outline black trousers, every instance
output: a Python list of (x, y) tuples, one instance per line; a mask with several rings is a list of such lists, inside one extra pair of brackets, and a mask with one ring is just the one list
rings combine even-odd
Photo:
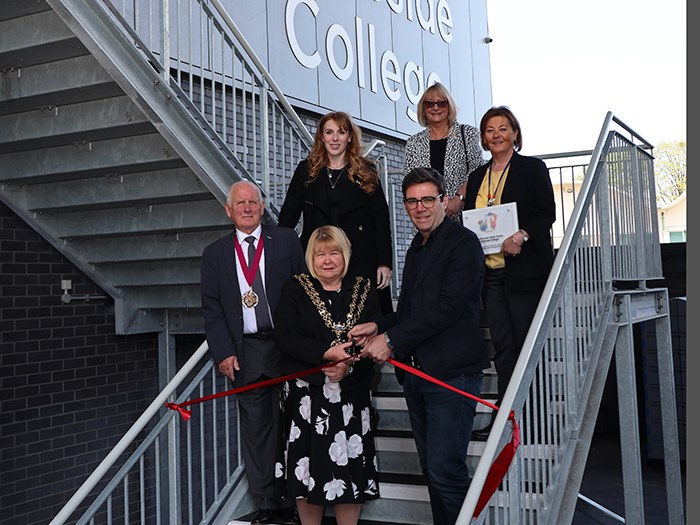
[(543, 290), (531, 291), (514, 291), (505, 285), (505, 268), (493, 269), (486, 268), (482, 296), (484, 307), (485, 320), (489, 328), (495, 351), (494, 363), (497, 374), (498, 396), (497, 406), (501, 402), (520, 354), (521, 349), (528, 332)]
[[(276, 509), (280, 507), (279, 495), (276, 490), (275, 477), (275, 463), (278, 449), (282, 447), (280, 397), (281, 385), (253, 390), (238, 394), (243, 458), (250, 492), (258, 509)], [(236, 381), (236, 387), (242, 386), (278, 376), (279, 354), (275, 348), (273, 340), (262, 341), (252, 338), (244, 338), (243, 355), (239, 356), (241, 382)]]

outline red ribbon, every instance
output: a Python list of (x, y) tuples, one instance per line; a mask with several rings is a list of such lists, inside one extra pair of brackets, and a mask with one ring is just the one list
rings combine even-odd
[[(477, 518), (500, 484), (508, 470), (520, 442), (520, 430), (512, 410), (508, 416), (513, 428), (510, 442), (505, 445), (492, 465), (487, 476), (474, 512), (473, 518)], [(335, 366), (352, 358), (349, 356), (341, 361), (332, 362), (310, 369), (254, 383), (241, 387), (184, 402), (179, 404), (167, 402), (165, 407), (179, 412), (185, 422), (191, 417), (191, 411), (182, 408), (218, 398), (240, 393), (259, 388), (263, 388), (284, 382), (294, 380), (321, 371), (326, 368)], [(460, 390), (417, 369), (389, 357), (387, 362), (409, 373), (485, 405), (495, 410), (500, 410), (497, 406), (474, 395)]]
[[(477, 518), (500, 484), (508, 470), (520, 442), (520, 430), (515, 418), (515, 414), (511, 410), (509, 417), (513, 427), (513, 434), (510, 442), (506, 444), (492, 465), (487, 476), (474, 512), (473, 518)], [(394, 366), (428, 381), (488, 406), (494, 410), (499, 410), (498, 406), (492, 404), (478, 397), (458, 389), (421, 371), (396, 360), (390, 357), (387, 361)]]
[(294, 380), (323, 370), (323, 369), (335, 366), (352, 358), (354, 356), (349, 356), (341, 361), (330, 362), (314, 368), (250, 384), (240, 387), (180, 403), (179, 404), (168, 402), (164, 405), (169, 409), (178, 411), (186, 422), (191, 416), (191, 411), (183, 409), (183, 407), (201, 403), (207, 401), (260, 388), (264, 388), (288, 381)]
[(236, 234), (234, 232), (234, 247), (240, 261), (241, 269), (248, 284), (252, 288), (262, 255), (264, 244), (262, 235), (260, 236), (253, 260), (248, 265), (244, 257), (242, 249)]

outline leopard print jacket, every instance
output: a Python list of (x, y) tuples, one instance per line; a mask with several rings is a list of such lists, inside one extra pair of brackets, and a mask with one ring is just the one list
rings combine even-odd
[[(469, 174), (475, 169), (485, 163), (482, 154), (479, 130), (475, 127), (455, 121), (449, 130), (444, 163), (444, 176), (448, 198), (454, 196), (458, 189), (467, 179)], [(430, 166), (430, 147), (429, 130), (426, 129), (408, 138), (405, 148), (405, 158), (403, 172), (404, 177), (412, 168)]]

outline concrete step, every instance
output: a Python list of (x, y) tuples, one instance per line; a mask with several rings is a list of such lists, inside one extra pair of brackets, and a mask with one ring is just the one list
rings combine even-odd
[(385, 523), (427, 525), (432, 524), (432, 516), (430, 508), (427, 486), (395, 483), (380, 482), (380, 491), (381, 497), (364, 505), (360, 516), (361, 520), (370, 520)]
[[(383, 431), (410, 431), (411, 427), (405, 399), (402, 395), (393, 395), (389, 396), (376, 393), (373, 396), (373, 403), (379, 414), (378, 430)], [(481, 403), (477, 403), (477, 411), (474, 423), (474, 428), (482, 428), (488, 424), (492, 409)], [(495, 394), (482, 394), (482, 397), (486, 400), (493, 403), (495, 400)]]
[[(390, 394), (403, 392), (403, 388), (398, 382), (395, 375), (393, 366), (386, 362), (380, 369), (381, 374), (378, 384), (373, 390), (378, 394), (385, 393)], [(492, 361), (491, 366), (484, 370), (484, 379), (482, 389), (482, 393), (497, 393), (497, 375)]]
[[(427, 487), (400, 483), (385, 482), (380, 484), (380, 498), (364, 504), (361, 511), (359, 525), (384, 524), (431, 525), (432, 521)], [(228, 522), (228, 525), (249, 525), (251, 521), (242, 519), (248, 515), (244, 515)], [(330, 506), (325, 512), (324, 523), (333, 523), (334, 510)]]
[(87, 55), (27, 67), (20, 70), (6, 72), (4, 80), (6, 89), (0, 92), (0, 115), (33, 111), (43, 108), (52, 108), (122, 95), (123, 91), (93, 56)]
[[(415, 475), (421, 475), (421, 470), (416, 448), (415, 441), (407, 434), (402, 436), (394, 436), (378, 435), (374, 438), (377, 452), (377, 462), (379, 470), (382, 474)], [(484, 450), (485, 442), (471, 441), (468, 450), (468, 456), (466, 460), (471, 473), (473, 473)]]

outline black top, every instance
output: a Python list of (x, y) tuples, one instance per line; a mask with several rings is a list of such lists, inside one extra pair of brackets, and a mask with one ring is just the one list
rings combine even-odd
[[(397, 359), (401, 359), (410, 351), (415, 355), (426, 373), (443, 380), (489, 368), (489, 357), (481, 338), (480, 319), (481, 297), (484, 272), (484, 254), (476, 234), (451, 220), (445, 219), (430, 235), (427, 244), (418, 250), (413, 246), (407, 251), (401, 290), (396, 314), (382, 317), (378, 322), (379, 334), (386, 331), (394, 346)], [(423, 260), (415, 267), (416, 254)], [(401, 381), (401, 374), (397, 368), (397, 375)], [(417, 233), (414, 242), (422, 234)]]
[(309, 185), (307, 160), (303, 160), (296, 168), (279, 216), (278, 225), (295, 228), (303, 214), (302, 246), (305, 250), (312, 232), (319, 226), (332, 225), (341, 227), (351, 241), (352, 253), (348, 275), (362, 275), (376, 283), (376, 272), (379, 265), (393, 268), (389, 209), (381, 185), (372, 193), (368, 194), (344, 175), (335, 188), (331, 188), (327, 172), (324, 168)]
[[(275, 312), (275, 344), (282, 354), (280, 364), (282, 374), (290, 374), (323, 365), (323, 355), (330, 347), (337, 335), (327, 327), (324, 320), (301, 284), (296, 278), (291, 278), (283, 287), (278, 306)], [(344, 278), (340, 293), (324, 291), (320, 282), (309, 275), (312, 285), (326, 305), (334, 321), (345, 321), (352, 299), (353, 290), (356, 278)], [(368, 359), (363, 359), (353, 365), (353, 372), (341, 381), (342, 390), (364, 387), (368, 389), (373, 375), (374, 363)], [(376, 289), (370, 286), (366, 301), (356, 324), (377, 320), (380, 316)], [(303, 378), (310, 383), (319, 385), (323, 384), (325, 375), (320, 372)], [(360, 290), (364, 289), (365, 278)]]
[(444, 176), (445, 158), (447, 143), (447, 136), (444, 139), (430, 140), (430, 161), (431, 167), (439, 172)]

